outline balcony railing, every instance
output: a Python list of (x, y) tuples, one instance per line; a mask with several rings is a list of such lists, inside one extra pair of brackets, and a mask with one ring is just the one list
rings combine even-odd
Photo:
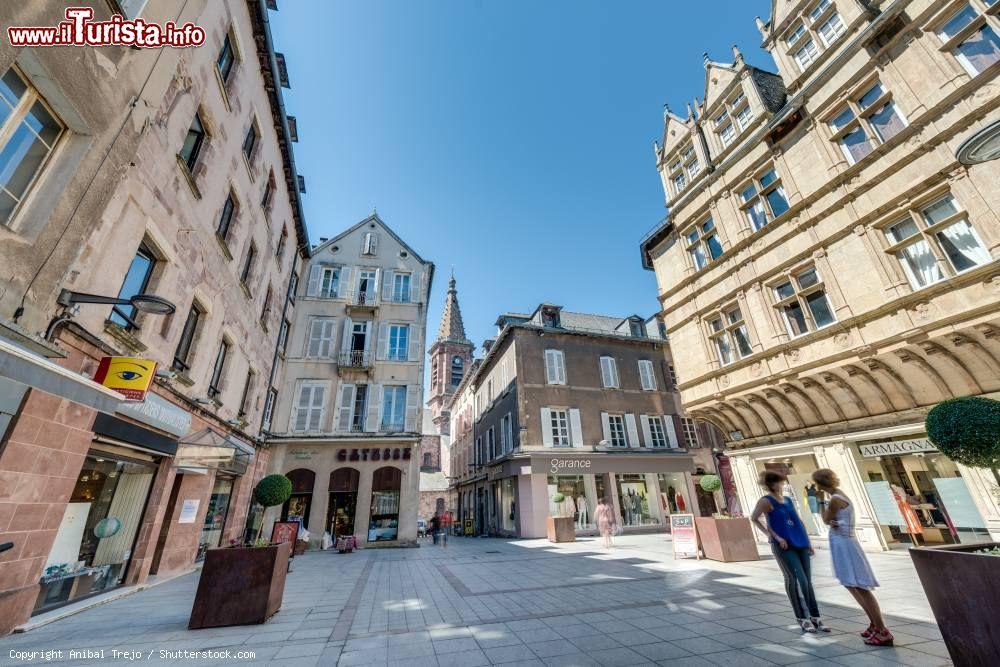
[(397, 422), (393, 421), (382, 421), (379, 426), (379, 431), (386, 433), (400, 433), (405, 431), (405, 421), (401, 421)]
[(376, 306), (378, 301), (376, 292), (373, 289), (368, 291), (355, 291), (346, 293), (345, 297), (348, 306), (367, 308), (372, 308)]
[(338, 362), (340, 367), (364, 369), (372, 367), (371, 353), (362, 350), (354, 351), (342, 352), (339, 356)]

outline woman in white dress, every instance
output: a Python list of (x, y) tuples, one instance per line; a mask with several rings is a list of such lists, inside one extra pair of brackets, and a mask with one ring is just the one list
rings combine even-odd
[(839, 479), (831, 469), (821, 469), (812, 473), (812, 478), (819, 488), (831, 497), (823, 513), (823, 520), (830, 527), (829, 542), (834, 573), (841, 584), (845, 586), (865, 612), (870, 621), (869, 627), (861, 634), (866, 644), (877, 646), (892, 646), (893, 636), (884, 623), (879, 605), (872, 591), (879, 586), (867, 559), (855, 536), (854, 508), (851, 502), (839, 487)]

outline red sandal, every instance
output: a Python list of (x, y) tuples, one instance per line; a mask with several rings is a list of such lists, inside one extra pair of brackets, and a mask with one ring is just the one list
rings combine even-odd
[(874, 634), (874, 626), (869, 625), (867, 629), (858, 634), (864, 639), (867, 639)]
[(864, 640), (864, 644), (875, 646), (893, 646), (894, 638), (890, 631), (886, 630), (873, 632), (868, 638)]

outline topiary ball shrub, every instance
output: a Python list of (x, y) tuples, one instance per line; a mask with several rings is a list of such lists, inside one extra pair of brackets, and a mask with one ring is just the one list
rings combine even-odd
[(700, 480), (700, 485), (703, 490), (709, 493), (712, 493), (722, 488), (722, 482), (719, 476), (715, 475), (703, 475)]
[(1000, 402), (983, 397), (964, 397), (944, 401), (935, 406), (928, 414), (925, 423), (928, 437), (940, 451), (954, 461), (973, 467), (992, 469), (1000, 468)]
[(552, 501), (557, 504), (562, 503), (565, 499), (565, 495), (559, 492), (558, 492), (552, 495)]
[(292, 490), (292, 483), (286, 476), (279, 474), (272, 474), (261, 479), (254, 491), (254, 499), (260, 504), (265, 507), (270, 507), (284, 504), (290, 497)]

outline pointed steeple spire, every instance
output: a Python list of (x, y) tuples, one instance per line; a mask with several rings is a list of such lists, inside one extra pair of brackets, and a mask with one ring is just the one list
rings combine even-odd
[(438, 334), (438, 341), (450, 341), (468, 343), (465, 332), (457, 295), (456, 282), (453, 272), (450, 279), (444, 308)]

